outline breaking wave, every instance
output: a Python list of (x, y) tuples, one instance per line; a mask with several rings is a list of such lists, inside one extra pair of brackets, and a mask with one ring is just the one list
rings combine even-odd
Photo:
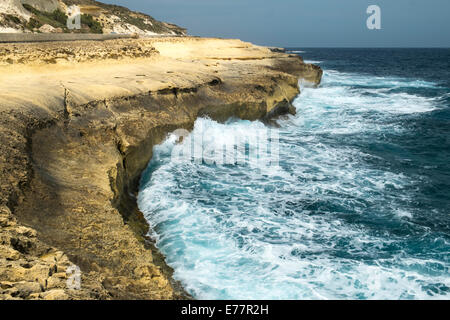
[[(187, 159), (174, 161), (172, 156), (175, 149), (191, 142), (187, 138), (179, 145), (173, 135), (154, 149), (154, 157), (142, 179), (138, 203), (150, 225), (157, 245), (175, 271), (174, 275), (195, 298), (206, 299), (445, 299), (450, 291), (449, 262), (449, 220), (446, 206), (419, 204), (421, 197), (430, 197), (424, 187), (435, 182), (422, 161), (413, 159), (416, 151), (406, 148), (415, 138), (412, 123), (445, 107), (439, 97), (423, 95), (415, 91), (436, 89), (440, 85), (431, 81), (348, 73), (325, 69), (322, 85), (318, 88), (304, 88), (294, 103), (299, 113), (279, 121), (282, 128), (275, 129), (279, 140), (279, 160), (277, 165), (257, 164), (213, 164)], [(261, 122), (233, 121), (223, 124), (207, 119), (198, 119), (192, 133), (208, 138), (203, 143), (207, 149), (220, 148), (224, 143), (266, 129)]]

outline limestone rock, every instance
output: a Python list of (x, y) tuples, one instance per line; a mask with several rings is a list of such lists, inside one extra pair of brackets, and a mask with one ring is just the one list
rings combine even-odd
[(28, 21), (30, 17), (30, 13), (24, 9), (21, 3), (21, 0), (4, 0), (0, 1), (0, 13), (3, 13), (17, 16), (25, 19)]
[[(206, 115), (218, 121), (225, 121), (232, 116), (250, 120), (263, 119), (281, 113), (294, 112), (288, 103), (299, 93), (298, 80), (302, 78), (318, 84), (322, 75), (320, 68), (306, 64), (299, 58), (236, 40), (188, 38), (164, 38), (91, 42), (0, 45), (0, 234), (0, 299), (172, 299), (188, 297), (186, 293), (177, 289), (171, 276), (172, 271), (146, 236), (149, 227), (137, 206), (135, 196), (140, 176), (151, 158), (154, 145), (163, 141), (168, 133), (180, 128), (191, 129), (198, 116)], [(66, 288), (68, 278), (79, 280), (80, 290)]]
[(0, 245), (0, 257), (1, 257), (7, 260), (18, 260), (20, 257), (20, 253), (12, 248), (8, 246)]
[(56, 29), (52, 26), (48, 24), (43, 24), (45, 25), (42, 25), (39, 29), (40, 32), (45, 33), (54, 33), (57, 31), (55, 31)]
[(27, 4), (40, 11), (50, 13), (58, 9), (61, 9), (61, 3), (57, 0), (20, 0), (22, 4)]
[(10, 211), (8, 207), (4, 206), (3, 206), (1, 207), (0, 208), (0, 227), (4, 228), (8, 227), (13, 226), (17, 223), (16, 222)]
[(40, 295), (42, 296), (44, 300), (66, 300), (70, 297), (65, 293), (65, 291), (61, 289), (54, 289), (56, 290), (51, 290)]
[[(96, 1), (88, 0), (0, 0), (0, 32), (31, 32), (29, 22), (31, 18), (48, 25), (38, 30), (45, 33), (54, 32), (59, 32), (60, 30), (50, 29), (50, 25), (59, 25), (61, 21), (59, 19), (55, 19), (50, 15), (44, 18), (39, 17), (41, 14), (52, 13), (57, 9), (69, 16), (69, 7), (76, 4), (80, 9), (82, 14), (90, 15), (95, 25), (88, 25), (81, 26), (87, 31), (94, 33), (109, 33), (113, 32), (120, 33), (147, 35), (186, 35), (186, 29), (170, 23), (161, 22), (146, 14), (132, 11), (124, 7), (112, 6)], [(40, 14), (31, 13), (25, 9), (23, 5), (28, 5), (39, 11)], [(13, 20), (11, 24), (2, 20)], [(4, 17), (14, 17), (11, 19), (1, 19)], [(65, 31), (71, 31), (67, 28)]]
[(26, 298), (32, 294), (34, 293), (38, 293), (42, 292), (42, 288), (40, 284), (36, 282), (28, 282), (22, 281), (20, 282), (15, 284), (13, 288), (15, 289), (10, 289), (14, 294), (21, 298)]
[[(86, 62), (94, 60), (119, 60), (135, 58), (148, 58), (157, 56), (158, 52), (148, 42), (144, 41), (116, 40), (118, 41), (109, 41), (106, 47), (104, 43), (95, 41), (89, 42), (83, 42), (79, 45), (73, 45), (73, 43), (57, 43), (51, 42), (37, 45), (33, 44), (14, 45), (7, 48), (0, 46), (0, 65), (14, 65), (27, 63), (28, 64), (45, 65), (63, 63), (75, 63)], [(41, 32), (57, 32), (61, 31), (47, 25), (41, 27)]]
[(49, 290), (57, 288), (65, 288), (66, 286), (66, 280), (67, 279), (56, 276), (53, 276), (47, 279), (47, 284), (46, 289)]

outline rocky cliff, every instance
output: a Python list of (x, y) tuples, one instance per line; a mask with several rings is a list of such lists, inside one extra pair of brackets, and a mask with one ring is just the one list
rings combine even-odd
[[(55, 33), (69, 32), (74, 33), (107, 33), (149, 35), (186, 35), (186, 30), (173, 24), (158, 21), (151, 16), (141, 13), (132, 11), (124, 7), (105, 4), (97, 1), (89, 0), (2, 0), (0, 3), (0, 32), (16, 33), (14, 32)], [(71, 30), (67, 28), (66, 20), (69, 15), (69, 8), (74, 5), (79, 6), (81, 13), (81, 29)]]
[[(191, 129), (196, 118), (205, 114), (222, 122), (231, 116), (254, 120), (294, 111), (289, 102), (299, 93), (298, 77), (320, 83), (322, 71), (314, 65), (304, 64), (301, 58), (236, 40), (186, 38), (112, 40), (103, 42), (84, 42), (0, 45), (0, 185), (0, 299), (174, 299), (187, 297), (180, 286), (171, 279), (171, 270), (146, 236), (148, 227), (137, 207), (135, 198), (141, 173), (152, 156), (152, 147), (163, 140), (169, 132), (179, 128)], [(81, 269), (81, 288), (77, 290), (66, 285), (75, 265)]]

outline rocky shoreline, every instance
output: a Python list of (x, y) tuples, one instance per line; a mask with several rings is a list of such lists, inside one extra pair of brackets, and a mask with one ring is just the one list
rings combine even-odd
[[(191, 129), (197, 117), (206, 115), (218, 121), (224, 121), (230, 117), (254, 120), (295, 112), (289, 102), (299, 93), (298, 78), (318, 84), (323, 73), (319, 67), (303, 63), (300, 57), (236, 40), (187, 38), (176, 38), (110, 40), (93, 44), (85, 41), (47, 44), (0, 44), (0, 52), (5, 52), (0, 61), (0, 299), (178, 299), (189, 298), (178, 283), (172, 281), (171, 272), (161, 255), (146, 237), (148, 225), (135, 203), (140, 176), (151, 158), (153, 146), (163, 141), (168, 133), (179, 128)], [(81, 290), (67, 289), (68, 268), (75, 265), (81, 269)]]

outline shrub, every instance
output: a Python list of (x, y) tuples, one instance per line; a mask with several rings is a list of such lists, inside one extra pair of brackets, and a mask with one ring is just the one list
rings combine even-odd
[(58, 22), (62, 24), (62, 25), (66, 25), (67, 23), (68, 16), (60, 10), (57, 9), (50, 14), (49, 13), (49, 17)]
[(29, 22), (26, 24), (26, 28), (30, 30), (32, 30), (36, 28), (37, 29), (41, 27), (42, 25), (42, 23), (41, 23), (37, 20), (33, 18), (30, 18)]
[(16, 24), (20, 24), (21, 22), (21, 21), (18, 17), (11, 15), (7, 14), (9, 15), (6, 15), (6, 20), (10, 21), (11, 22)]
[(38, 10), (27, 4), (24, 4), (23, 7), (34, 15), (34, 22), (32, 23), (33, 27), (37, 27), (38, 24), (40, 24), (39, 27), (45, 24), (48, 24), (56, 28), (61, 28), (66, 31), (67, 27), (67, 20), (68, 18), (66, 14), (58, 9), (50, 13), (48, 12), (43, 12)]
[(91, 32), (93, 33), (97, 33), (102, 34), (103, 32), (102, 26), (98, 21), (94, 20), (92, 16), (88, 14), (82, 14), (81, 17), (81, 23), (88, 26)]

